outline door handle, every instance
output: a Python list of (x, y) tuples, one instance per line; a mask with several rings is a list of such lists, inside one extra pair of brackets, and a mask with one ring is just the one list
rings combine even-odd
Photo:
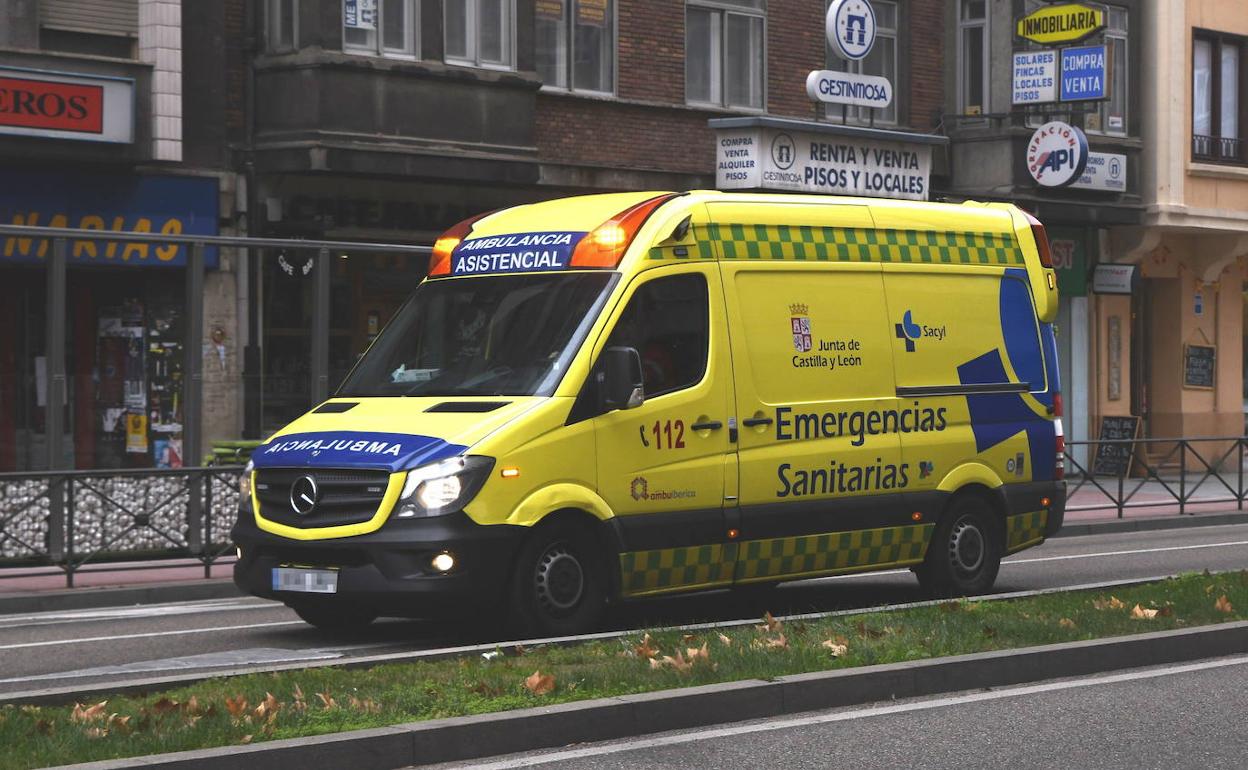
[(742, 421), (742, 425), (746, 427), (754, 427), (771, 424), (774, 420), (769, 417), (759, 417), (757, 418), (749, 418)]
[(695, 423), (690, 426), (692, 430), (698, 431), (705, 430), (717, 430), (723, 427), (723, 423), (720, 421), (708, 421), (704, 422)]

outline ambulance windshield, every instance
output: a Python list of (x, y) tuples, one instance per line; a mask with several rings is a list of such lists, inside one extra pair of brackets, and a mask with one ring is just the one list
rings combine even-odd
[(489, 276), (428, 281), (420, 285), (341, 385), (338, 396), (458, 396), (549, 395), (555, 389), (605, 301), (616, 275), (604, 271)]

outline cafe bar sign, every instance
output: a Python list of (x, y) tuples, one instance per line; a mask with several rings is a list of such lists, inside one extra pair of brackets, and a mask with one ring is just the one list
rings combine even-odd
[(5, 134), (68, 140), (118, 143), (134, 142), (134, 83), (133, 79), (0, 67), (0, 134)]

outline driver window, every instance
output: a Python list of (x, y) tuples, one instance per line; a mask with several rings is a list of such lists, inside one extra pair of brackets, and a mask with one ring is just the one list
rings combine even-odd
[(626, 346), (635, 348), (641, 356), (645, 397), (651, 398), (695, 385), (700, 382), (706, 370), (709, 341), (709, 315), (707, 283), (704, 276), (697, 272), (654, 279), (638, 288), (627, 305), (608, 341), (607, 346)]

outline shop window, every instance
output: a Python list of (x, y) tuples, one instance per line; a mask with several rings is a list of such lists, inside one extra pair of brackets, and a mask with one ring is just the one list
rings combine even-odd
[(698, 0), (687, 4), (686, 29), (686, 100), (690, 103), (759, 110), (764, 108), (764, 64), (765, 0), (724, 0), (717, 2)]
[(610, 93), (614, 91), (615, 35), (615, 0), (536, 0), (535, 20), (537, 71), (546, 86), (587, 92)]
[(1246, 162), (1244, 143), (1239, 134), (1244, 119), (1243, 78), (1244, 56), (1244, 39), (1202, 31), (1197, 33), (1193, 41), (1192, 140), (1192, 155), (1197, 160), (1242, 164)]
[(514, 67), (515, 0), (451, 0), (444, 3), (445, 57), (447, 62), (472, 66), (509, 69)]
[(348, 53), (413, 58), (418, 56), (418, 28), (419, 0), (343, 0), (343, 50)]
[(989, 98), (989, 24), (987, 0), (960, 0), (958, 7), (958, 48), (957, 52), (958, 70), (958, 111), (964, 115), (981, 115), (990, 111)]
[(266, 33), (269, 50), (274, 52), (294, 50), (297, 46), (297, 0), (267, 0), (266, 7)]
[(886, 109), (874, 109), (866, 107), (831, 105), (825, 106), (825, 115), (830, 120), (838, 122), (868, 124), (885, 124), (894, 125), (898, 123), (898, 100), (904, 92), (899, 76), (898, 55), (898, 30), (900, 26), (898, 3), (885, 0), (876, 0), (873, 5), (876, 23), (876, 41), (870, 53), (860, 61), (847, 61), (835, 55), (830, 45), (826, 46), (825, 58), (830, 69), (853, 73), (883, 77), (893, 84), (894, 100)]

